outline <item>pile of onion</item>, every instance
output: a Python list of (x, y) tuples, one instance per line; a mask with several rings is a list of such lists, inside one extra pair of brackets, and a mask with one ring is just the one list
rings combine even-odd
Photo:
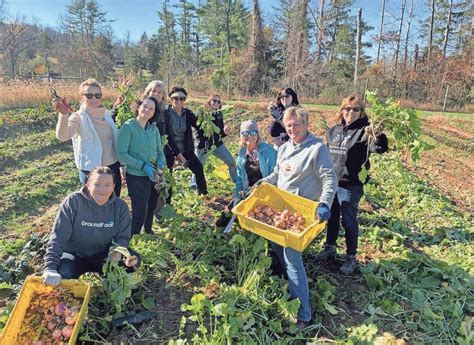
[(280, 212), (267, 205), (259, 205), (249, 212), (248, 215), (249, 217), (265, 223), (279, 229), (297, 232), (302, 232), (305, 228), (306, 221), (302, 214), (298, 212), (292, 213), (290, 210), (286, 209)]

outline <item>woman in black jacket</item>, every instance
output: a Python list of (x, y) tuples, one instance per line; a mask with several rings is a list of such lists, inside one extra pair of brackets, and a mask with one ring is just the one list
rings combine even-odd
[[(164, 149), (168, 168), (172, 171), (176, 159), (177, 162), (184, 165), (190, 169), (196, 177), (197, 190), (199, 194), (207, 195), (207, 185), (202, 165), (194, 152), (195, 147), (193, 135), (193, 128), (196, 130), (198, 142), (205, 141), (198, 129), (196, 117), (192, 111), (184, 106), (187, 96), (185, 88), (174, 86), (169, 94), (172, 103), (165, 112), (166, 129), (167, 139), (168, 142)], [(171, 191), (166, 203), (170, 204), (171, 200)]]
[(289, 140), (289, 137), (284, 126), (283, 121), (283, 114), (285, 110), (290, 107), (299, 105), (298, 97), (295, 91), (292, 88), (286, 87), (279, 91), (277, 98), (277, 102), (270, 102), (268, 109), (272, 118), (272, 122), (269, 130), (274, 142), (275, 146), (280, 147), (284, 143)]
[(346, 247), (346, 260), (340, 269), (343, 274), (351, 274), (357, 266), (356, 255), (359, 231), (359, 227), (357, 218), (359, 202), (363, 194), (363, 186), (368, 180), (368, 175), (362, 182), (358, 175), (364, 167), (367, 171), (370, 167), (369, 156), (373, 152), (381, 154), (388, 150), (388, 141), (386, 135), (379, 129), (374, 129), (370, 126), (362, 98), (356, 95), (352, 95), (343, 100), (337, 116), (337, 124), (327, 131), (327, 141), (330, 151), (334, 169), (338, 178), (338, 189), (331, 208), (331, 216), (328, 222), (326, 243), (324, 251), (316, 256), (321, 260), (334, 259), (336, 255), (336, 241), (338, 237), (341, 220), (345, 231)]
[[(235, 183), (237, 176), (237, 170), (235, 160), (227, 147), (223, 142), (223, 138), (229, 134), (229, 129), (224, 123), (224, 118), (221, 110), (222, 106), (222, 101), (220, 95), (216, 94), (212, 94), (208, 99), (204, 106), (204, 109), (198, 114), (198, 118), (203, 115), (204, 111), (210, 113), (212, 117), (212, 122), (217, 131), (206, 137), (201, 123), (199, 131), (203, 139), (204, 140), (196, 144), (195, 153), (198, 158), (204, 167), (209, 155), (213, 154), (227, 165), (230, 173), (231, 180)], [(193, 174), (191, 182), (191, 187), (196, 188), (196, 180)]]

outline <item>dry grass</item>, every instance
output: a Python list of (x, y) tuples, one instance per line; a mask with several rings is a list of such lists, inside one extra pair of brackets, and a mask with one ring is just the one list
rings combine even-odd
[[(41, 104), (49, 103), (51, 99), (50, 89), (54, 88), (61, 97), (65, 97), (70, 102), (75, 102), (79, 101), (79, 91), (78, 89), (80, 82), (76, 81), (54, 81), (51, 83), (47, 81), (42, 82), (38, 81), (26, 81), (10, 79), (8, 80), (4, 80), (0, 79), (0, 108), (6, 108), (29, 107), (37, 106)], [(118, 94), (118, 90), (104, 84), (102, 91), (105, 99), (115, 99)]]

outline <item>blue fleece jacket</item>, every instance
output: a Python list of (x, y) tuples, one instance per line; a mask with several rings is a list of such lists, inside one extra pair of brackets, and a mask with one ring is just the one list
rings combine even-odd
[[(271, 174), (275, 167), (277, 156), (277, 151), (270, 144), (262, 142), (258, 144), (258, 156), (260, 167), (263, 178)], [(237, 199), (242, 199), (242, 196), (240, 192), (246, 191), (249, 187), (249, 180), (245, 169), (246, 161), (247, 161), (246, 148), (244, 147), (240, 149), (237, 160), (237, 174), (236, 187), (234, 191), (234, 197)]]

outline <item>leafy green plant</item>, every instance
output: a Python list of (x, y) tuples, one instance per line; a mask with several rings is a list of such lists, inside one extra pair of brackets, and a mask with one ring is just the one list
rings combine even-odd
[(132, 87), (132, 83), (129, 75), (128, 77), (122, 80), (118, 88), (122, 101), (117, 108), (117, 112), (115, 120), (117, 125), (119, 128), (128, 120), (134, 117), (134, 113), (131, 107), (134, 102), (138, 100), (138, 96), (133, 92)]
[(400, 107), (400, 103), (391, 98), (381, 100), (378, 96), (376, 91), (366, 91), (366, 98), (370, 106), (368, 115), (371, 123), (371, 131), (368, 135), (369, 144), (374, 144), (376, 139), (376, 134), (382, 127), (390, 134), (390, 138), (393, 142), (396, 150), (401, 153), (409, 152), (413, 160), (419, 159), (422, 151), (432, 147), (421, 138), (422, 132), (421, 123), (416, 110), (407, 108)]
[(119, 315), (123, 310), (127, 300), (131, 297), (131, 292), (137, 285), (139, 281), (131, 274), (127, 273), (124, 267), (122, 267), (116, 262), (107, 260), (103, 268), (103, 272), (105, 276), (102, 282), (103, 289), (110, 303), (115, 311), (115, 315)]

